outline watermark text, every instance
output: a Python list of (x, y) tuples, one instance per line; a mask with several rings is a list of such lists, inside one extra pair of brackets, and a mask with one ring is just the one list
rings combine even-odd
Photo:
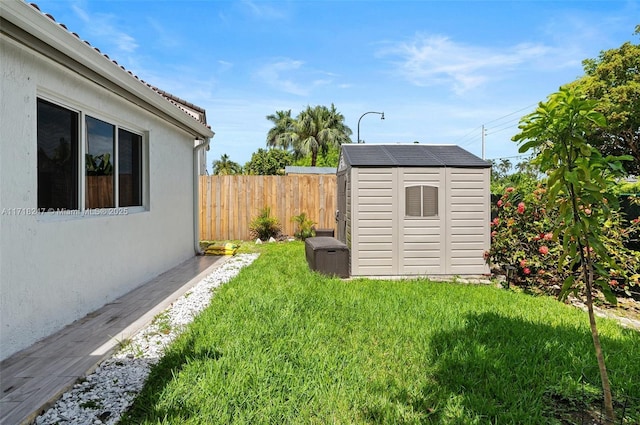
[(124, 207), (120, 208), (93, 208), (81, 210), (73, 210), (58, 208), (2, 208), (0, 215), (5, 216), (29, 216), (44, 215), (67, 216), (111, 216), (128, 215), (128, 208)]

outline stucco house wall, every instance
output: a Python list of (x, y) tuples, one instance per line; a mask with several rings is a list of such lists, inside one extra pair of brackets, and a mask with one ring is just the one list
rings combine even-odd
[[(212, 132), (125, 71), (30, 6), (21, 2), (3, 2), (0, 45), (1, 104), (0, 113), (0, 360), (5, 358), (128, 292), (153, 277), (194, 255), (194, 139), (213, 137)], [(37, 99), (43, 99), (80, 113), (81, 123), (85, 114), (142, 135), (142, 170), (143, 205), (130, 208), (42, 213), (38, 211)], [(79, 54), (75, 58), (69, 57), (50, 44), (60, 39)], [(35, 28), (44, 28), (44, 35), (33, 34), (36, 30), (11, 25), (32, 20)], [(125, 81), (140, 92), (134, 94), (130, 88), (118, 88), (117, 79)], [(79, 190), (79, 205), (84, 205), (84, 194)], [(80, 143), (84, 142), (81, 130)]]
[[(428, 276), (483, 275), (489, 271), (482, 254), (490, 247), (490, 164), (456, 146), (436, 145), (395, 144), (391, 145), (343, 145), (337, 174), (338, 212), (338, 238), (350, 248), (350, 270), (352, 276)], [(437, 202), (436, 213), (427, 215), (407, 214), (407, 188), (419, 189), (423, 187), (433, 189), (435, 194), (429, 202)]]

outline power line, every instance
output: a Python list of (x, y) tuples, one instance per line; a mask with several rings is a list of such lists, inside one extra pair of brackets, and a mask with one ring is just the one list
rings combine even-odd
[(501, 132), (507, 130), (512, 129), (515, 127), (512, 125), (499, 129), (490, 131), (486, 133), (487, 136), (490, 135)]
[(518, 155), (514, 156), (504, 157), (499, 157), (487, 159), (487, 161), (499, 160), (506, 159), (522, 158), (529, 157), (529, 155)]
[(519, 118), (514, 118), (516, 119), (513, 119), (489, 128), (489, 131), (495, 131), (500, 130), (504, 128), (510, 128), (518, 125)]
[(498, 121), (502, 119), (513, 115), (517, 113), (521, 112), (530, 108), (537, 105), (537, 103), (533, 103), (535, 104), (529, 105), (523, 108), (508, 114), (485, 123), (485, 125), (488, 124)]
[(466, 138), (473, 133), (479, 129), (481, 129), (482, 126), (479, 126), (475, 128), (468, 133), (453, 141), (455, 142), (452, 143), (456, 143)]
[(487, 124), (495, 123), (509, 117), (531, 108), (537, 105), (537, 102), (490, 121), (487, 122), (473, 129), (466, 134), (453, 141), (454, 144), (458, 144), (463, 146), (467, 146), (478, 141), (476, 131), (481, 130), (484, 132), (479, 136), (487, 136), (504, 130), (515, 126), (512, 123), (519, 121), (520, 117), (513, 118), (507, 121), (498, 124), (493, 128), (486, 128)]

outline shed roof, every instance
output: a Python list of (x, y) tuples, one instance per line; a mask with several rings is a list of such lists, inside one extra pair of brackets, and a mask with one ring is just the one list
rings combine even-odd
[(478, 157), (456, 145), (433, 145), (411, 144), (343, 144), (342, 149), (343, 159), (347, 165), (358, 167), (449, 167), (472, 168), (491, 168), (491, 163)]

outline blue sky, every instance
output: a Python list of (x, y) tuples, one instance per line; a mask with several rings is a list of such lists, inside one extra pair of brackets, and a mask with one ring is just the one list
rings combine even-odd
[(640, 22), (640, 1), (575, 1), (212, 1), (166, 0), (88, 1), (46, 0), (36, 2), (40, 8), (145, 81), (206, 109), (214, 135), (207, 165), (224, 153), (243, 165), (257, 149), (263, 147), (271, 123), (264, 118), (275, 111), (291, 109), (294, 116), (308, 105), (334, 105), (344, 116), (356, 142), (359, 117), (367, 111), (384, 111), (385, 121), (374, 114), (365, 115), (360, 122), (360, 138), (367, 143), (414, 142), (459, 145), (481, 157), (482, 153), (482, 124), (486, 129), (486, 159), (508, 158), (517, 163), (517, 146), (509, 140), (517, 131), (517, 121), (560, 86), (583, 75), (581, 60), (596, 57), (600, 51), (618, 47), (625, 41), (639, 42), (633, 31)]

